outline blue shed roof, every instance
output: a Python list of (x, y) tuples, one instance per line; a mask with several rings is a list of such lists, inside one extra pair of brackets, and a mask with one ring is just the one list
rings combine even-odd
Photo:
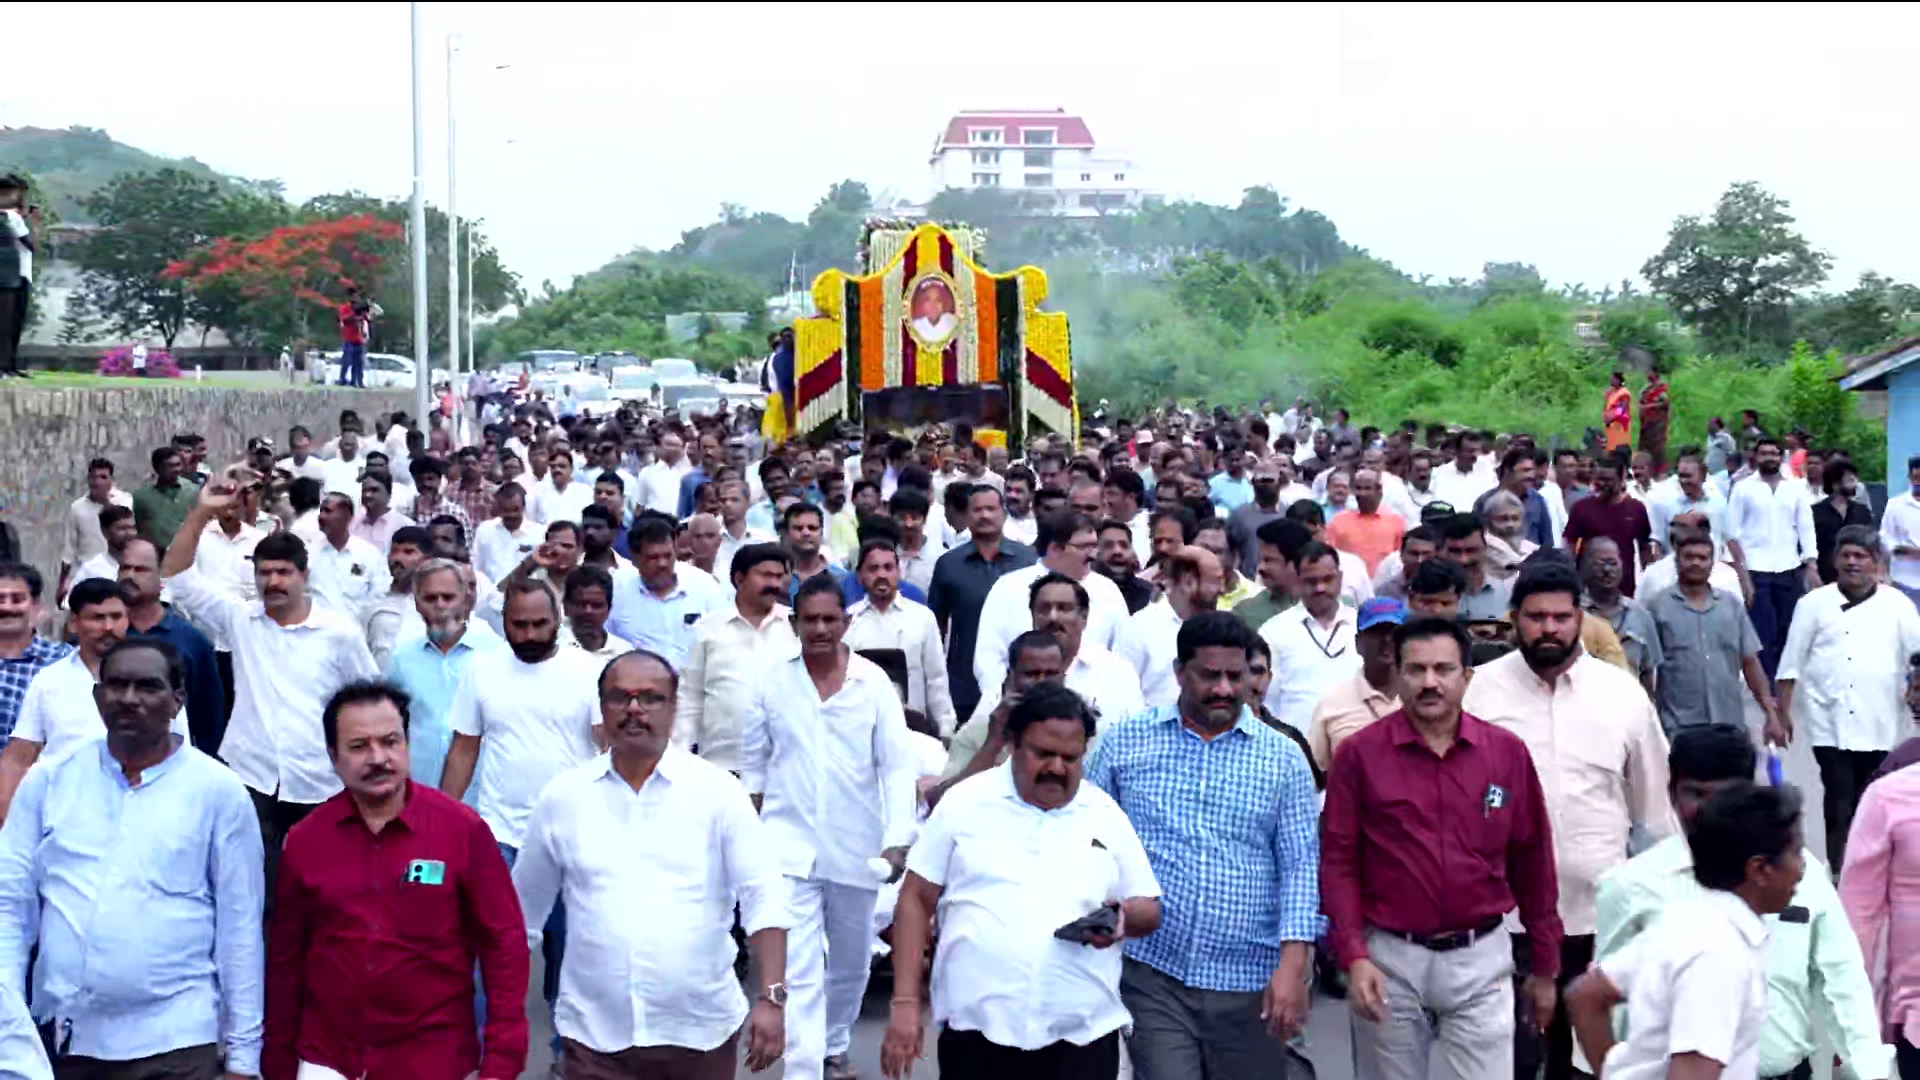
[(1852, 358), (1847, 361), (1847, 372), (1837, 380), (1843, 390), (1884, 390), (1889, 376), (1920, 360), (1920, 337), (1911, 337), (1877, 352)]

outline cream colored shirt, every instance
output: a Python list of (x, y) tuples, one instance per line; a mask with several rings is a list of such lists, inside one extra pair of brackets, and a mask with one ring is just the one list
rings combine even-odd
[(1340, 742), (1401, 707), (1398, 699), (1373, 687), (1362, 674), (1355, 674), (1352, 678), (1343, 680), (1328, 690), (1314, 708), (1306, 735), (1315, 761), (1323, 771), (1330, 768)]
[(926, 716), (945, 738), (953, 734), (956, 718), (949, 687), (945, 655), (937, 622), (928, 607), (898, 595), (884, 611), (873, 606), (869, 597), (848, 606), (849, 625), (843, 641), (851, 650), (902, 649), (908, 669), (908, 706)]
[(757, 690), (772, 668), (798, 652), (798, 643), (791, 626), (789, 608), (778, 604), (757, 628), (740, 613), (736, 602), (707, 614), (699, 621), (680, 682), (673, 745), (696, 750), (699, 756), (731, 772), (741, 771), (741, 737)]
[(132, 495), (115, 487), (110, 490), (107, 504), (96, 503), (84, 495), (70, 503), (61, 561), (70, 566), (77, 565), (94, 556), (106, 553), (107, 545), (99, 523), (100, 514), (109, 504), (132, 508)]
[(1468, 713), (1518, 734), (1527, 745), (1542, 783), (1551, 820), (1559, 883), (1559, 910), (1568, 936), (1595, 933), (1597, 884), (1603, 873), (1627, 861), (1630, 830), (1637, 823), (1657, 839), (1679, 831), (1668, 798), (1667, 742), (1652, 703), (1637, 680), (1622, 669), (1584, 654), (1550, 687), (1535, 674), (1518, 651), (1476, 668), (1461, 707)]

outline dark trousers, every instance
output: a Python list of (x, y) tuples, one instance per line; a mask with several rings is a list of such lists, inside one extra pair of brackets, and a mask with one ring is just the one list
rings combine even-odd
[(601, 1053), (569, 1039), (563, 1040), (559, 1058), (567, 1080), (733, 1080), (737, 1068), (739, 1031), (720, 1046), (707, 1051), (668, 1046), (636, 1047), (612, 1053)]
[(1204, 990), (1187, 986), (1156, 969), (1129, 957), (1123, 961), (1120, 994), (1134, 1021), (1127, 1043), (1136, 1080), (1310, 1080), (1315, 1075), (1311, 1063), (1286, 1043), (1270, 1035), (1260, 1014), (1263, 993)]
[(265, 904), (267, 911), (271, 910), (280, 857), (288, 832), (315, 808), (315, 804), (290, 803), (248, 788), (255, 808), (264, 849), (266, 882)]
[(189, 723), (191, 741), (195, 747), (210, 755), (218, 754), (235, 703), (235, 686), (232, 653), (216, 651), (214, 654), (223, 689), (223, 710), (217, 718), (210, 718), (197, 725)]
[(1852, 751), (1816, 745), (1813, 749), (1823, 788), (1823, 809), (1827, 839), (1826, 853), (1829, 866), (1836, 872), (1843, 866), (1845, 847), (1856, 808), (1867, 784), (1886, 756), (1886, 751)]
[(1117, 1076), (1119, 1065), (1119, 1030), (1083, 1046), (1060, 1040), (1037, 1050), (1022, 1050), (994, 1044), (981, 1032), (944, 1028), (937, 1039), (937, 1058), (941, 1080), (1087, 1080)]
[(358, 387), (364, 387), (364, 371), (367, 346), (363, 343), (351, 343), (343, 342), (341, 352), (340, 371), (338, 385)]
[(1524, 936), (1515, 935), (1512, 940), (1514, 950), (1517, 1012), (1514, 1042), (1514, 1077), (1518, 1080), (1532, 1080), (1544, 1063), (1546, 1080), (1567, 1080), (1586, 1075), (1575, 1070), (1572, 1063), (1574, 1041), (1568, 1014), (1564, 1006), (1565, 987), (1586, 970), (1593, 960), (1595, 937), (1591, 935), (1569, 935), (1562, 940), (1560, 972), (1555, 982), (1561, 997), (1552, 1021), (1544, 1033), (1536, 1029), (1529, 996), (1518, 988), (1533, 966), (1530, 947)]
[(1895, 1043), (1897, 1072), (1900, 1080), (1920, 1080), (1920, 1049), (1910, 1043), (1902, 1036), (1897, 1038)]
[(1770, 681), (1776, 673), (1797, 603), (1804, 593), (1803, 571), (1796, 569), (1777, 573), (1749, 572), (1755, 595), (1749, 614), (1761, 644), (1760, 661)]
[(53, 1069), (56, 1080), (219, 1080), (222, 1074), (219, 1052), (215, 1045), (207, 1044), (172, 1051), (132, 1061), (109, 1061), (71, 1056), (53, 1058)]
[(1766, 1077), (1761, 1080), (1812, 1080), (1812, 1068), (1810, 1059), (1804, 1059), (1788, 1072), (1777, 1077)]
[(0, 289), (0, 372), (18, 371), (17, 356), (27, 315), (30, 286), (24, 283), (17, 287)]

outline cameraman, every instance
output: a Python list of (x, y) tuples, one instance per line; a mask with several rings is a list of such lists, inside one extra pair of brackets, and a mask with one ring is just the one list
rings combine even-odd
[(40, 208), (26, 205), (27, 185), (18, 175), (0, 175), (0, 377), (24, 377), (26, 373), (19, 368), (17, 356), (27, 314), (35, 247), (33, 232), (40, 222)]
[(378, 307), (372, 304), (356, 286), (348, 286), (346, 300), (338, 310), (342, 343), (339, 385), (364, 388), (365, 360), (373, 316), (378, 314)]

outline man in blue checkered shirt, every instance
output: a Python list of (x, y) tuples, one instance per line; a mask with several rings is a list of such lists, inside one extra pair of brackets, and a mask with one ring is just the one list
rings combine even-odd
[(42, 615), (41, 600), (44, 582), (39, 570), (23, 563), (0, 563), (0, 741), (11, 734), (29, 683), (40, 670), (65, 657), (72, 651), (71, 647), (39, 636), (34, 629)]
[(1254, 632), (1231, 612), (1199, 612), (1183, 623), (1175, 640), (1179, 701), (1126, 718), (1103, 731), (1084, 775), (1119, 802), (1142, 841), (1163, 890), (1164, 922), (1154, 935), (1128, 941), (1120, 991), (1134, 1023), (1128, 1045), (1137, 1080), (1248, 1080), (1283, 1075), (1279, 1062), (1292, 1060), (1285, 1042), (1300, 1031), (1308, 1015), (1309, 952), (1323, 930), (1318, 908), (1318, 808), (1312, 771), (1297, 745), (1261, 722), (1244, 703), (1243, 691)]

